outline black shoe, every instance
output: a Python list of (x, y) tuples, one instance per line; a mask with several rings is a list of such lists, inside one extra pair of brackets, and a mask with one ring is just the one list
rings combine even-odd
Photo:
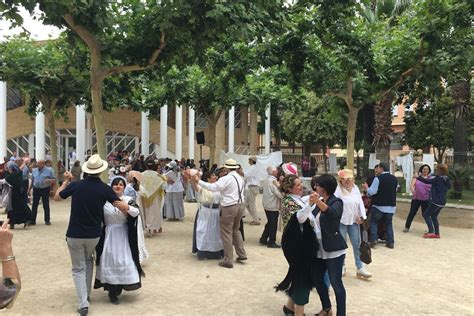
[(285, 316), (290, 316), (295, 314), (296, 313), (285, 306), (287, 305), (284, 305), (283, 308), (283, 312)]
[(36, 225), (36, 222), (31, 222), (30, 221), (29, 226), (33, 226)]
[(271, 244), (268, 244), (267, 247), (270, 248), (281, 248), (281, 246), (275, 243)]
[(370, 246), (371, 248), (375, 248), (377, 244), (377, 241), (370, 241)]
[(386, 246), (387, 248), (394, 249), (394, 244), (392, 243), (387, 243)]
[(115, 305), (119, 305), (119, 303), (120, 303), (118, 298), (116, 294), (111, 292), (109, 292), (109, 298), (111, 303)]
[(81, 308), (76, 311), (82, 316), (84, 316), (88, 315), (88, 307), (83, 307), (85, 308)]
[(45, 225), (49, 225), (47, 226), (51, 225), (51, 222), (47, 221), (49, 222), (45, 222)]
[(259, 242), (260, 245), (268, 245), (268, 242), (265, 240), (260, 239)]
[(24, 228), (23, 226), (24, 229), (31, 225), (32, 224), (28, 221), (24, 223)]

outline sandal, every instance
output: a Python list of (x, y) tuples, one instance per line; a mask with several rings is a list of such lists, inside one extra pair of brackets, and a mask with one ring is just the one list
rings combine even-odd
[(328, 309), (324, 309), (319, 312), (320, 313), (315, 314), (315, 316), (332, 316), (333, 314), (332, 309), (330, 308)]

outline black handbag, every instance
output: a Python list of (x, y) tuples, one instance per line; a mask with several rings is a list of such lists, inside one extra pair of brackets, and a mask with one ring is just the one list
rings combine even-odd
[(362, 233), (362, 238), (359, 250), (360, 252), (360, 259), (363, 263), (368, 264), (372, 263), (371, 253), (371, 249), (370, 245), (368, 241), (368, 232), (364, 229)]

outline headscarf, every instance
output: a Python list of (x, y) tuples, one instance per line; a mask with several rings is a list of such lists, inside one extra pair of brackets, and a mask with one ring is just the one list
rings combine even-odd
[(7, 164), (7, 168), (12, 170), (15, 173), (19, 173), (20, 171), (19, 166), (13, 161), (9, 161)]
[(125, 178), (125, 177), (118, 175), (116, 176), (115, 176), (111, 179), (110, 186), (112, 186), (113, 181), (117, 179), (120, 179), (124, 181), (124, 182), (126, 186), (128, 182), (127, 181)]

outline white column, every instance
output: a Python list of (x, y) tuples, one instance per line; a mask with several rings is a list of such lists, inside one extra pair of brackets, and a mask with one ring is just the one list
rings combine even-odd
[(168, 111), (168, 105), (164, 104), (160, 109), (160, 158), (166, 158), (168, 154), (166, 153), (168, 152), (167, 145), (167, 131)]
[(140, 138), (138, 137), (134, 137), (134, 148), (135, 154), (139, 154), (140, 152)]
[(148, 111), (144, 112), (141, 112), (141, 154), (148, 158), (149, 155), (149, 121), (148, 117), (149, 113)]
[(0, 81), (0, 158), (3, 163), (3, 157), (7, 157), (7, 86), (6, 82)]
[(91, 122), (92, 118), (90, 113), (86, 113), (86, 138), (85, 145), (86, 151), (90, 149), (92, 149), (92, 135)]
[(175, 111), (176, 115), (175, 116), (176, 125), (175, 123), (175, 159), (180, 160), (181, 160), (182, 156), (182, 132), (183, 128), (182, 119), (183, 121), (182, 114), (182, 106), (177, 105)]
[(35, 135), (33, 134), (29, 134), (28, 137), (28, 152), (31, 158), (32, 157), (34, 156), (35, 144), (34, 145), (35, 139)]
[[(35, 138), (36, 142), (35, 147), (35, 158), (38, 160), (44, 160), (45, 158), (45, 117), (43, 112), (37, 112), (35, 120)], [(56, 137), (56, 135), (50, 135), (50, 137)]]
[[(86, 141), (86, 113), (85, 109), (83, 105), (76, 105), (76, 159), (83, 163), (84, 163), (85, 159)], [(67, 154), (70, 148), (66, 148)]]
[(270, 152), (270, 147), (271, 133), (270, 116), (271, 112), (271, 108), (270, 104), (269, 104), (265, 112), (266, 119), (265, 120), (265, 154), (269, 154)]
[(228, 138), (229, 136), (228, 145), (228, 152), (230, 153), (234, 153), (234, 149), (235, 131), (235, 106), (232, 106), (228, 114)]
[(188, 126), (188, 131), (189, 129), (188, 136), (188, 158), (190, 159), (194, 159), (194, 153), (195, 133), (195, 110), (191, 107), (189, 107)]

